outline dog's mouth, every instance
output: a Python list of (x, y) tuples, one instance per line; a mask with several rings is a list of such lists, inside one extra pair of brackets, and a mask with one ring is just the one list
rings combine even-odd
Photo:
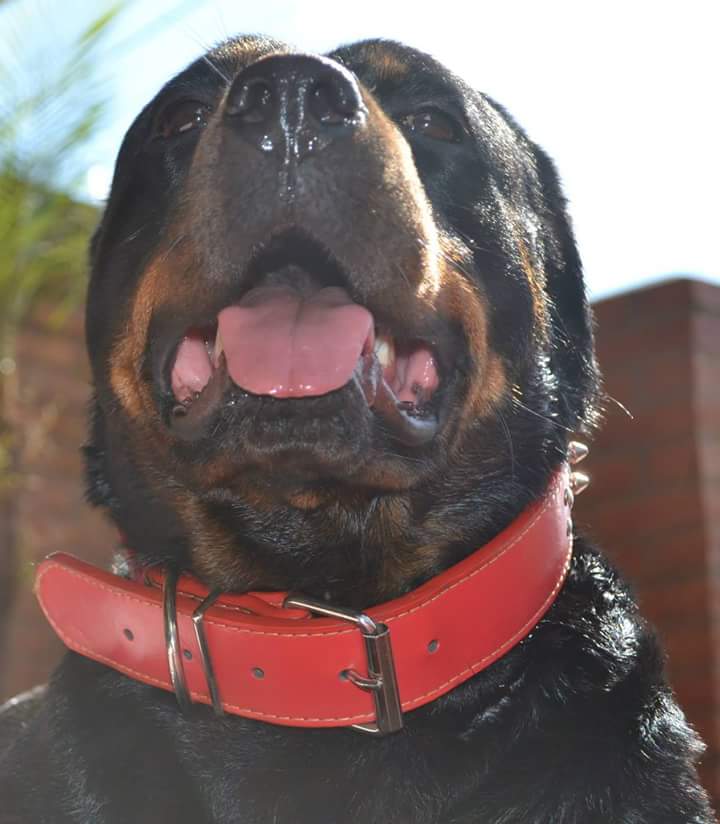
[(284, 267), (295, 272), (295, 278), (273, 272), (217, 313), (214, 323), (189, 327), (168, 358), (166, 372), (173, 403), (169, 421), (171, 430), (184, 440), (202, 437), (213, 414), (227, 406), (237, 405), (239, 399), (264, 398), (298, 406), (312, 399), (342, 394), (347, 387), (358, 387), (369, 410), (376, 414), (394, 437), (410, 447), (430, 442), (438, 429), (437, 396), (441, 381), (437, 354), (432, 344), (419, 338), (403, 337), (377, 322), (370, 310), (352, 299), (348, 289), (297, 271), (296, 267)]

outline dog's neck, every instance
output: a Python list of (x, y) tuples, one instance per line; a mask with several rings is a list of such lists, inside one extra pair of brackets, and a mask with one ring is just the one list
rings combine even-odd
[[(67, 556), (52, 556), (39, 568), (36, 591), (50, 622), (68, 647), (148, 684), (175, 691), (182, 707), (195, 701), (212, 704), (218, 713), (226, 712), (292, 726), (377, 726), (382, 733), (400, 729), (403, 713), (434, 700), (505, 655), (530, 632), (555, 601), (569, 568), (572, 549), (572, 489), (580, 476), (563, 465), (544, 494), (501, 534), (460, 562), (412, 592), (363, 613), (304, 596), (259, 592), (233, 596), (209, 591), (193, 578), (178, 579), (177, 569), (128, 569), (134, 580), (125, 580)], [(248, 692), (247, 673), (263, 683)], [(350, 680), (359, 690), (346, 690), (342, 680)], [(295, 685), (308, 682), (299, 695)]]

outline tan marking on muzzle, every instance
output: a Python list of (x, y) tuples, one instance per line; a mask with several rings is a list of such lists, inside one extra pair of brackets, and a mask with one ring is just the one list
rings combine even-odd
[(142, 376), (143, 361), (147, 350), (149, 326), (156, 308), (192, 300), (192, 295), (185, 293), (191, 291), (184, 285), (193, 281), (186, 273), (192, 266), (188, 252), (180, 250), (181, 244), (177, 244), (171, 251), (159, 254), (148, 266), (142, 275), (133, 299), (130, 315), (112, 351), (110, 358), (110, 385), (125, 412), (134, 420), (144, 417), (149, 422), (154, 408), (151, 387)]
[(139, 371), (142, 355), (145, 349), (147, 332), (154, 304), (146, 286), (148, 278), (144, 276), (138, 294), (134, 301), (130, 317), (121, 334), (119, 341), (114, 348), (110, 360), (110, 384), (123, 409), (134, 420), (145, 414), (145, 403), (147, 399), (147, 391), (140, 378)]
[[(384, 158), (382, 187), (377, 196), (389, 197), (395, 206), (393, 216), (399, 235), (415, 239), (417, 246), (412, 250), (417, 257), (404, 270), (407, 277), (413, 279), (416, 295), (426, 303), (433, 304), (442, 286), (441, 264), (443, 255), (440, 235), (434, 219), (432, 207), (419, 177), (410, 145), (395, 122), (391, 120), (371, 94), (363, 89), (363, 99), (368, 110), (368, 119), (373, 125), (364, 139), (368, 141), (372, 151)], [(403, 269), (402, 263), (398, 262), (398, 269)]]
[[(448, 315), (462, 326), (474, 369), (470, 379), (467, 393), (460, 416), (460, 425), (457, 432), (458, 436), (475, 420), (485, 418), (492, 414), (507, 391), (507, 375), (502, 359), (491, 348), (489, 337), (490, 320), (488, 303), (477, 288), (456, 271), (444, 284), (443, 301)], [(453, 447), (458, 445), (460, 437), (456, 437)]]
[(175, 510), (185, 526), (190, 539), (192, 566), (196, 575), (214, 585), (229, 586), (239, 590), (251, 590), (263, 579), (263, 574), (261, 570), (254, 567), (248, 556), (248, 552), (243, 552), (238, 544), (237, 536), (224, 529), (206, 510), (202, 504), (189, 491), (175, 494), (176, 505)]

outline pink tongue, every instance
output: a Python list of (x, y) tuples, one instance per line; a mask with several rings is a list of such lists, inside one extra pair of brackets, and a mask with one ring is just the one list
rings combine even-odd
[(284, 398), (322, 395), (344, 386), (351, 378), (368, 338), (372, 344), (373, 316), (363, 307), (353, 303), (346, 291), (336, 287), (324, 288), (306, 299), (287, 287), (259, 287), (249, 292), (238, 305), (229, 307), (220, 312), (218, 322), (229, 374), (234, 383), (253, 394)]

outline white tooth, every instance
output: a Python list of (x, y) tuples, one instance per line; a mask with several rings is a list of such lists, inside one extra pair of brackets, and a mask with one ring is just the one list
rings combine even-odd
[(215, 365), (218, 365), (220, 357), (224, 350), (223, 345), (222, 339), (220, 333), (219, 326), (218, 328), (215, 341), (214, 354), (213, 358)]
[(384, 337), (377, 337), (374, 348), (375, 354), (383, 368), (389, 367), (393, 362), (395, 358), (394, 345), (392, 340)]

